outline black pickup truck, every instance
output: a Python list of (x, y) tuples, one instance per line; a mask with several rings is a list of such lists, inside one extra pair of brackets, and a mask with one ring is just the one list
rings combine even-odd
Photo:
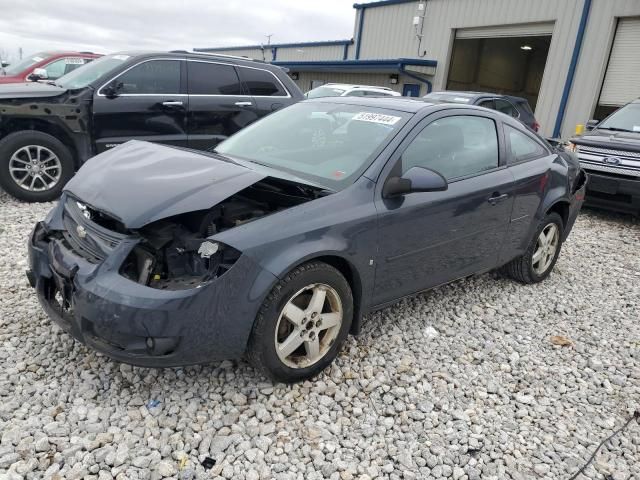
[(245, 58), (174, 51), (170, 52), (126, 52), (104, 56), (54, 82), (0, 85), (0, 186), (14, 197), (27, 201), (47, 201), (57, 197), (65, 184), (85, 161), (94, 155), (132, 139), (143, 140), (210, 151), (223, 139), (271, 112), (303, 99), (302, 93), (282, 68)]
[(587, 124), (587, 132), (580, 136), (572, 138), (568, 148), (577, 154), (582, 167), (590, 174), (590, 181), (587, 188), (585, 204), (640, 215), (640, 99), (637, 99), (619, 109), (601, 122), (590, 120)]

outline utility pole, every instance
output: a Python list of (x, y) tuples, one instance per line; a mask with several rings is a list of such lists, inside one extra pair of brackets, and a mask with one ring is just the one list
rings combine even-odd
[(19, 47), (19, 59), (22, 60), (23, 56), (23, 51), (22, 47)]
[(269, 35), (264, 35), (266, 36), (268, 40), (267, 42), (267, 46), (270, 46), (270, 42), (271, 38), (274, 34), (267, 34)]

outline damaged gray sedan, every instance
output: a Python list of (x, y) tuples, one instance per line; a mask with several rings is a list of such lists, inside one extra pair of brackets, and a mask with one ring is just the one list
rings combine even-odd
[(583, 202), (586, 178), (573, 154), (553, 150), (544, 140), (506, 115), (480, 108), (455, 105), (436, 105), (410, 99), (340, 98), (301, 102), (264, 118), (220, 144), (214, 152), (204, 153), (132, 141), (89, 160), (67, 186), (57, 206), (34, 229), (29, 242), (30, 269), (27, 275), (49, 317), (80, 341), (117, 360), (141, 366), (178, 366), (246, 356), (255, 366), (276, 381), (293, 382), (313, 377), (333, 361), (348, 334), (360, 331), (362, 314), (406, 296), (456, 279), (502, 267), (505, 273), (524, 283), (540, 282), (551, 272)]

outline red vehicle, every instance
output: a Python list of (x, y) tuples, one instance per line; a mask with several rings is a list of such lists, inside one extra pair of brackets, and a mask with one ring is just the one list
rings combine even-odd
[(102, 55), (86, 52), (41, 52), (27, 57), (16, 63), (0, 69), (0, 84), (13, 83), (19, 83), (44, 79), (55, 80), (83, 65)]

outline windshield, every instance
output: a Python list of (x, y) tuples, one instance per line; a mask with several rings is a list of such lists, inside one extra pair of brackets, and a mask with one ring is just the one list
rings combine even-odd
[(332, 97), (340, 96), (347, 90), (339, 88), (327, 86), (321, 86), (307, 92), (306, 96), (309, 98)]
[(288, 172), (308, 181), (333, 190), (340, 190), (353, 183), (365, 170), (379, 152), (406, 122), (410, 115), (402, 112), (354, 105), (314, 102), (302, 102), (274, 113), (249, 126), (218, 145), (215, 152), (241, 160), (245, 160)]
[(597, 128), (602, 129), (607, 129), (623, 131), (636, 132), (640, 133), (640, 103), (632, 103), (621, 108), (604, 120)]
[(429, 93), (422, 98), (430, 100), (436, 100), (444, 102), (451, 103), (470, 104), (472, 99), (471, 97), (467, 97), (453, 94), (437, 93)]
[(56, 84), (67, 89), (76, 89), (85, 87), (106, 74), (118, 67), (131, 57), (127, 55), (116, 54), (101, 57), (73, 71), (57, 80)]
[(15, 64), (7, 66), (4, 70), (7, 76), (12, 76), (17, 75), (21, 73), (32, 66), (42, 61), (47, 58), (51, 54), (42, 52), (44, 53), (38, 53), (28, 57)]

